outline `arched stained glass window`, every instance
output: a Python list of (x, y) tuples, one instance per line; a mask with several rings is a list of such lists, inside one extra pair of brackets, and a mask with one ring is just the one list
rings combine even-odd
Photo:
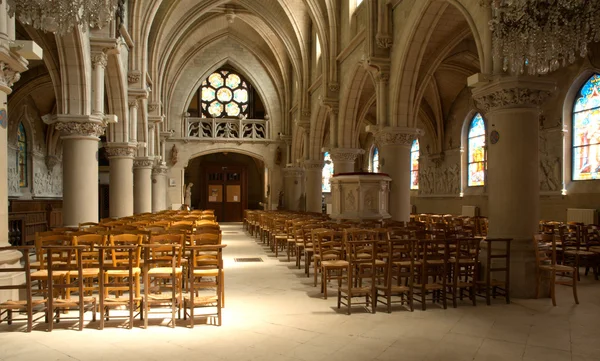
[(221, 69), (211, 74), (202, 84), (200, 92), (201, 96), (201, 109), (200, 114), (202, 118), (210, 118), (237, 117), (241, 115), (248, 117), (249, 96), (250, 96), (248, 83), (239, 75), (229, 70)]
[(379, 167), (379, 152), (377, 147), (374, 147), (372, 155), (371, 164), (371, 172), (378, 173), (380, 168)]
[(326, 193), (330, 193), (331, 191), (331, 185), (330, 181), (334, 171), (334, 166), (329, 152), (325, 152), (324, 155), (324, 164), (322, 172), (322, 192)]
[(600, 179), (600, 74), (594, 74), (583, 86), (575, 103), (573, 111), (573, 119), (572, 130), (573, 138), (572, 161), (573, 165), (572, 176), (572, 180), (583, 180)]
[(483, 186), (485, 181), (486, 158), (485, 153), (485, 125), (484, 120), (480, 113), (477, 113), (473, 118), (470, 124), (468, 135), (468, 186)]
[(411, 190), (419, 190), (419, 176), (418, 178), (419, 172), (419, 144), (418, 139), (415, 139), (412, 144), (410, 153), (411, 159)]
[(18, 148), (17, 166), (19, 174), (19, 181), (20, 187), (27, 187), (28, 183), (27, 170), (27, 138), (25, 130), (22, 121), (18, 126), (17, 136)]

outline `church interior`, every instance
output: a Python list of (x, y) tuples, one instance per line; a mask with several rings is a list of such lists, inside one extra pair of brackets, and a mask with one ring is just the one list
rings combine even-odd
[(600, 3), (578, 0), (53, 0), (0, 0), (0, 146), (7, 150), (0, 159), (0, 271), (0, 361), (47, 358), (85, 360), (200, 357), (210, 360), (578, 360), (600, 360), (600, 218)]

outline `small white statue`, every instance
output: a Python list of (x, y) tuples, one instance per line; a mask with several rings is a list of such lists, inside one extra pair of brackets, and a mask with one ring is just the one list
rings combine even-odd
[(193, 183), (189, 183), (186, 188), (185, 193), (184, 204), (191, 208), (191, 189), (193, 185)]

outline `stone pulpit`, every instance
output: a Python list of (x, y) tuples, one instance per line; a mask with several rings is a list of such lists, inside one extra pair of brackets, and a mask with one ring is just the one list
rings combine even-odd
[(334, 175), (331, 179), (332, 199), (332, 208), (331, 219), (376, 220), (390, 218), (389, 209), (389, 195), (391, 178), (387, 174), (381, 173), (342, 173)]

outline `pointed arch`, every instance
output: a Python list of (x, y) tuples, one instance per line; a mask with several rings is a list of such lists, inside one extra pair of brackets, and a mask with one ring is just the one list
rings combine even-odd
[(467, 148), (467, 186), (472, 187), (485, 186), (485, 175), (487, 167), (486, 144), (486, 128), (484, 119), (480, 113), (476, 113), (471, 119), (468, 119)]

